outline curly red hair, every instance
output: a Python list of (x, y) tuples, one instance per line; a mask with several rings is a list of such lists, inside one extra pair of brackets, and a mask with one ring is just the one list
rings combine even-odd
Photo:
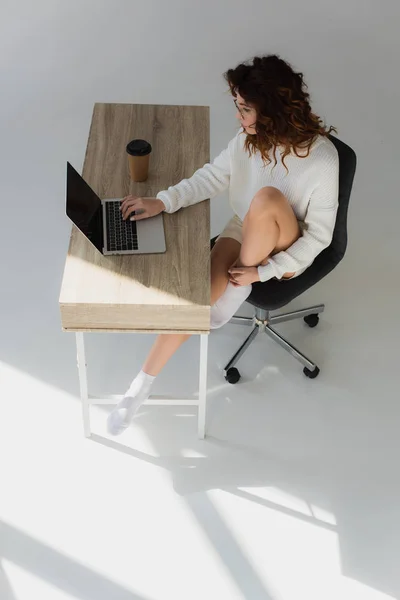
[[(297, 156), (302, 157), (308, 156), (313, 143), (319, 135), (326, 136), (333, 131), (338, 131), (333, 127), (327, 128), (319, 117), (312, 112), (306, 85), (302, 73), (294, 71), (288, 63), (275, 54), (262, 57), (254, 57), (251, 65), (241, 63), (234, 69), (230, 69), (223, 74), (229, 86), (229, 90), (234, 98), (238, 92), (245, 101), (257, 111), (256, 130), (256, 135), (246, 135), (245, 146), (250, 155), (259, 151), (267, 165), (271, 162), (270, 153), (271, 149), (276, 164), (276, 151), (279, 145), (283, 148), (282, 161), (293, 151)], [(303, 149), (307, 149), (306, 155)]]

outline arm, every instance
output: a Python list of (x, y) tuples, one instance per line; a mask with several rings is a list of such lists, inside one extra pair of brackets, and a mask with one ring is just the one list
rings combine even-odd
[(158, 193), (156, 197), (164, 203), (165, 207), (165, 212), (170, 213), (175, 212), (181, 208), (194, 204), (217, 195), (228, 188), (230, 179), (231, 164), (230, 163), (230, 150), (229, 146), (215, 158), (212, 164), (208, 163), (194, 173), (192, 177), (188, 179), (184, 179), (176, 185)]
[(314, 190), (311, 195), (305, 219), (306, 228), (300, 238), (285, 251), (281, 251), (270, 258), (268, 263), (257, 268), (260, 280), (264, 282), (276, 276), (279, 280), (286, 272), (295, 272), (309, 265), (323, 249), (330, 245), (336, 220), (338, 204), (338, 160), (330, 162), (325, 169), (318, 185)]

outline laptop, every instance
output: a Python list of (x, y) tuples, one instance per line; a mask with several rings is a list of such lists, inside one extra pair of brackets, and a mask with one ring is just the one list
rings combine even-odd
[(120, 209), (121, 199), (109, 199), (101, 200), (68, 161), (67, 164), (67, 179), (66, 214), (70, 219), (87, 238), (98, 251), (104, 255), (142, 254), (155, 253), (162, 253), (166, 251), (164, 226), (162, 213), (157, 216), (137, 221), (123, 220)]

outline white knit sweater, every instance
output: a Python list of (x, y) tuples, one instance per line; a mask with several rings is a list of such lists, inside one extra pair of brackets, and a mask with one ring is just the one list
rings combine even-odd
[(157, 194), (157, 198), (161, 199), (165, 205), (167, 213), (172, 213), (182, 208), (215, 196), (229, 188), (229, 203), (234, 212), (243, 220), (257, 191), (266, 186), (274, 186), (286, 196), (296, 215), (297, 219), (305, 224), (303, 234), (288, 250), (279, 252), (269, 259), (268, 264), (257, 268), (261, 281), (266, 281), (274, 277), (281, 278), (287, 272), (301, 273), (311, 264), (319, 253), (331, 243), (338, 205), (338, 180), (339, 166), (336, 148), (330, 140), (321, 135), (313, 144), (308, 157), (298, 157), (293, 153), (285, 158), (286, 170), (281, 160), (280, 153), (277, 149), (277, 164), (274, 168), (274, 162), (264, 166), (260, 153), (250, 156), (244, 147), (245, 133), (240, 129), (235, 137), (229, 142), (228, 147), (217, 156), (212, 164), (208, 163), (196, 171), (191, 178), (182, 181)]

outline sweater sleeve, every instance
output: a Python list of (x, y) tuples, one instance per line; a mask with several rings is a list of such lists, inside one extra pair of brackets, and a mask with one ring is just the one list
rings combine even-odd
[(281, 279), (285, 273), (296, 272), (309, 266), (321, 251), (328, 247), (332, 240), (338, 206), (338, 188), (339, 170), (337, 158), (328, 162), (321, 175), (319, 183), (312, 192), (304, 221), (306, 226), (302, 236), (287, 249), (272, 256), (267, 264), (258, 266), (260, 281), (264, 282), (274, 277)]
[(170, 187), (166, 190), (159, 192), (156, 197), (162, 200), (166, 208), (165, 212), (170, 213), (175, 212), (181, 208), (198, 203), (206, 199), (214, 197), (228, 188), (230, 180), (231, 168), (230, 143), (214, 160), (212, 164), (206, 163), (203, 167), (198, 169), (189, 179), (184, 179), (176, 185)]

